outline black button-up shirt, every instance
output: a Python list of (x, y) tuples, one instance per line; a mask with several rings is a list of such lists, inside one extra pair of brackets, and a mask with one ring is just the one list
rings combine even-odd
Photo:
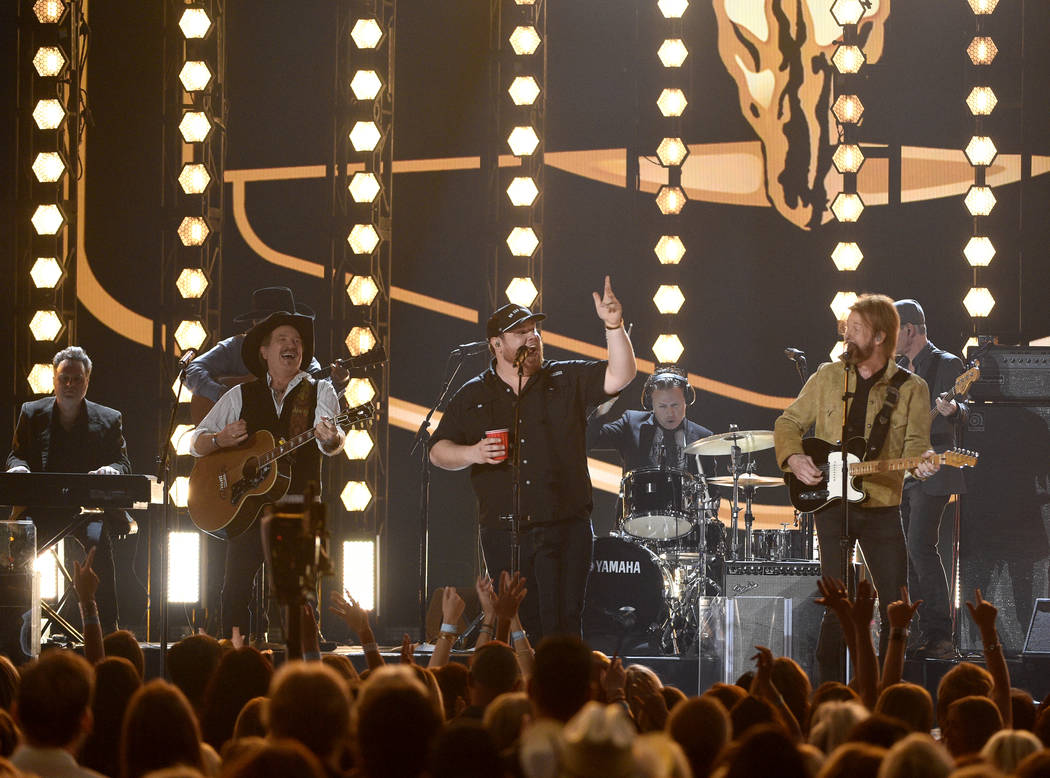
[(586, 450), (586, 408), (609, 399), (604, 390), (606, 361), (545, 361), (538, 372), (527, 379), (520, 396), (520, 433), (514, 438), (515, 393), (491, 368), (464, 384), (452, 399), (431, 440), (431, 445), (443, 439), (461, 445), (472, 445), (482, 438), (487, 430), (510, 429), (510, 450), (505, 461), (497, 465), (477, 464), (471, 466), (472, 486), (479, 503), (480, 521), (483, 526), (499, 526), (499, 516), (513, 511), (512, 481), (514, 448), (520, 448), (521, 482), (521, 511), (533, 524), (574, 519), (588, 520), (593, 505)]

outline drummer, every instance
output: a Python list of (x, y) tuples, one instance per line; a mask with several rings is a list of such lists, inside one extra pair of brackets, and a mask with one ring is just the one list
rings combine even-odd
[(686, 454), (685, 447), (690, 443), (713, 434), (709, 429), (686, 418), (686, 409), (695, 402), (695, 392), (684, 371), (674, 366), (660, 365), (645, 382), (641, 397), (642, 411), (629, 410), (614, 421), (604, 423), (603, 415), (611, 409), (611, 404), (602, 405), (588, 423), (587, 440), (589, 449), (613, 449), (620, 452), (624, 474), (642, 468), (660, 468), (686, 471), (692, 474), (709, 477), (715, 474), (715, 459), (703, 456), (698, 469), (697, 457)]

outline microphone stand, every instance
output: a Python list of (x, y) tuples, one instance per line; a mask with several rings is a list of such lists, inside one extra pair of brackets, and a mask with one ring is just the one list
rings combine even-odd
[(509, 522), (511, 533), (510, 555), (511, 559), (511, 575), (518, 573), (520, 569), (520, 533), (522, 520), (520, 500), (520, 406), (524, 377), (524, 362), (527, 357), (527, 352), (516, 356), (518, 384), (515, 401), (511, 440), (507, 443), (513, 443), (512, 468), (512, 500), (513, 512), (508, 516), (502, 516), (501, 520)]
[(420, 530), (418, 551), (420, 562), (418, 592), (418, 604), (420, 615), (421, 642), (426, 640), (426, 619), (428, 607), (429, 535), (429, 494), (431, 470), (429, 455), (430, 426), (431, 418), (438, 408), (444, 408), (448, 401), (452, 384), (462, 365), (462, 354), (454, 349), (446, 361), (445, 378), (437, 399), (426, 415), (417, 431), (409, 455), (411, 456), (418, 448), (420, 452), (420, 467), (419, 522)]
[[(170, 532), (172, 499), (169, 489), (173, 463), (171, 438), (174, 431), (179, 398), (183, 387), (185, 371), (190, 363), (181, 364), (177, 378), (177, 387), (174, 398), (171, 402), (167, 431), (162, 441), (163, 451), (156, 457), (158, 482), (163, 483), (162, 528), (162, 540), (159, 551), (161, 572), (161, 598), (159, 608), (160, 631), (159, 676), (164, 678), (168, 639), (168, 610), (167, 606), (168, 586), (168, 561), (167, 557), (168, 537)], [(147, 628), (147, 641), (149, 636)]]
[[(796, 511), (796, 518), (803, 540), (803, 554), (806, 560), (813, 560), (814, 540), (815, 528), (813, 514)], [(804, 354), (799, 354), (794, 362), (803, 387), (808, 379), (808, 365)]]
[[(855, 598), (856, 583), (852, 574), (851, 554), (852, 544), (849, 535), (849, 503), (847, 499), (848, 487), (847, 432), (849, 404), (853, 394), (848, 389), (848, 382), (850, 371), (850, 363), (845, 360), (844, 369), (842, 404), (842, 426), (840, 443), (841, 471), (841, 496), (842, 514), (840, 532), (840, 547), (841, 561), (840, 574), (846, 588), (847, 595), (851, 600)], [(840, 659), (841, 678), (846, 679), (847, 657), (848, 650), (844, 639)]]

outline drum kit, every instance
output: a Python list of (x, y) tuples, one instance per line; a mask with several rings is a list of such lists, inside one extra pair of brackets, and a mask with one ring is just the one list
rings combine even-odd
[[(753, 474), (750, 454), (774, 447), (772, 431), (740, 431), (732, 424), (729, 432), (705, 437), (686, 446), (685, 453), (690, 456), (729, 457), (728, 476), (707, 477), (679, 469), (648, 467), (626, 472), (621, 483), (622, 512), (617, 531), (596, 540), (589, 584), (584, 627), (607, 635), (619, 632), (617, 650), (627, 634), (644, 639), (653, 652), (678, 655), (696, 651), (701, 620), (701, 599), (722, 595), (722, 573), (725, 560), (760, 560), (781, 561), (806, 558), (808, 544), (802, 533), (783, 524), (781, 530), (753, 530), (752, 500), (757, 489), (784, 486), (783, 478)], [(721, 497), (714, 489), (729, 491), (731, 521), (728, 531), (717, 515)]]

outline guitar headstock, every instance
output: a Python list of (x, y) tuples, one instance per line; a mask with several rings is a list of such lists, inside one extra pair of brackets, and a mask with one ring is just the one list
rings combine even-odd
[(335, 422), (339, 427), (346, 429), (355, 429), (360, 428), (374, 419), (378, 409), (374, 402), (370, 402), (351, 408), (341, 413), (336, 417)]
[(955, 395), (961, 397), (965, 396), (971, 386), (980, 377), (980, 363), (978, 359), (974, 365), (959, 376), (956, 380), (953, 389)]
[(976, 465), (979, 454), (976, 452), (958, 448), (954, 448), (944, 453), (944, 464), (949, 466), (961, 468), (964, 467), (972, 467)]

